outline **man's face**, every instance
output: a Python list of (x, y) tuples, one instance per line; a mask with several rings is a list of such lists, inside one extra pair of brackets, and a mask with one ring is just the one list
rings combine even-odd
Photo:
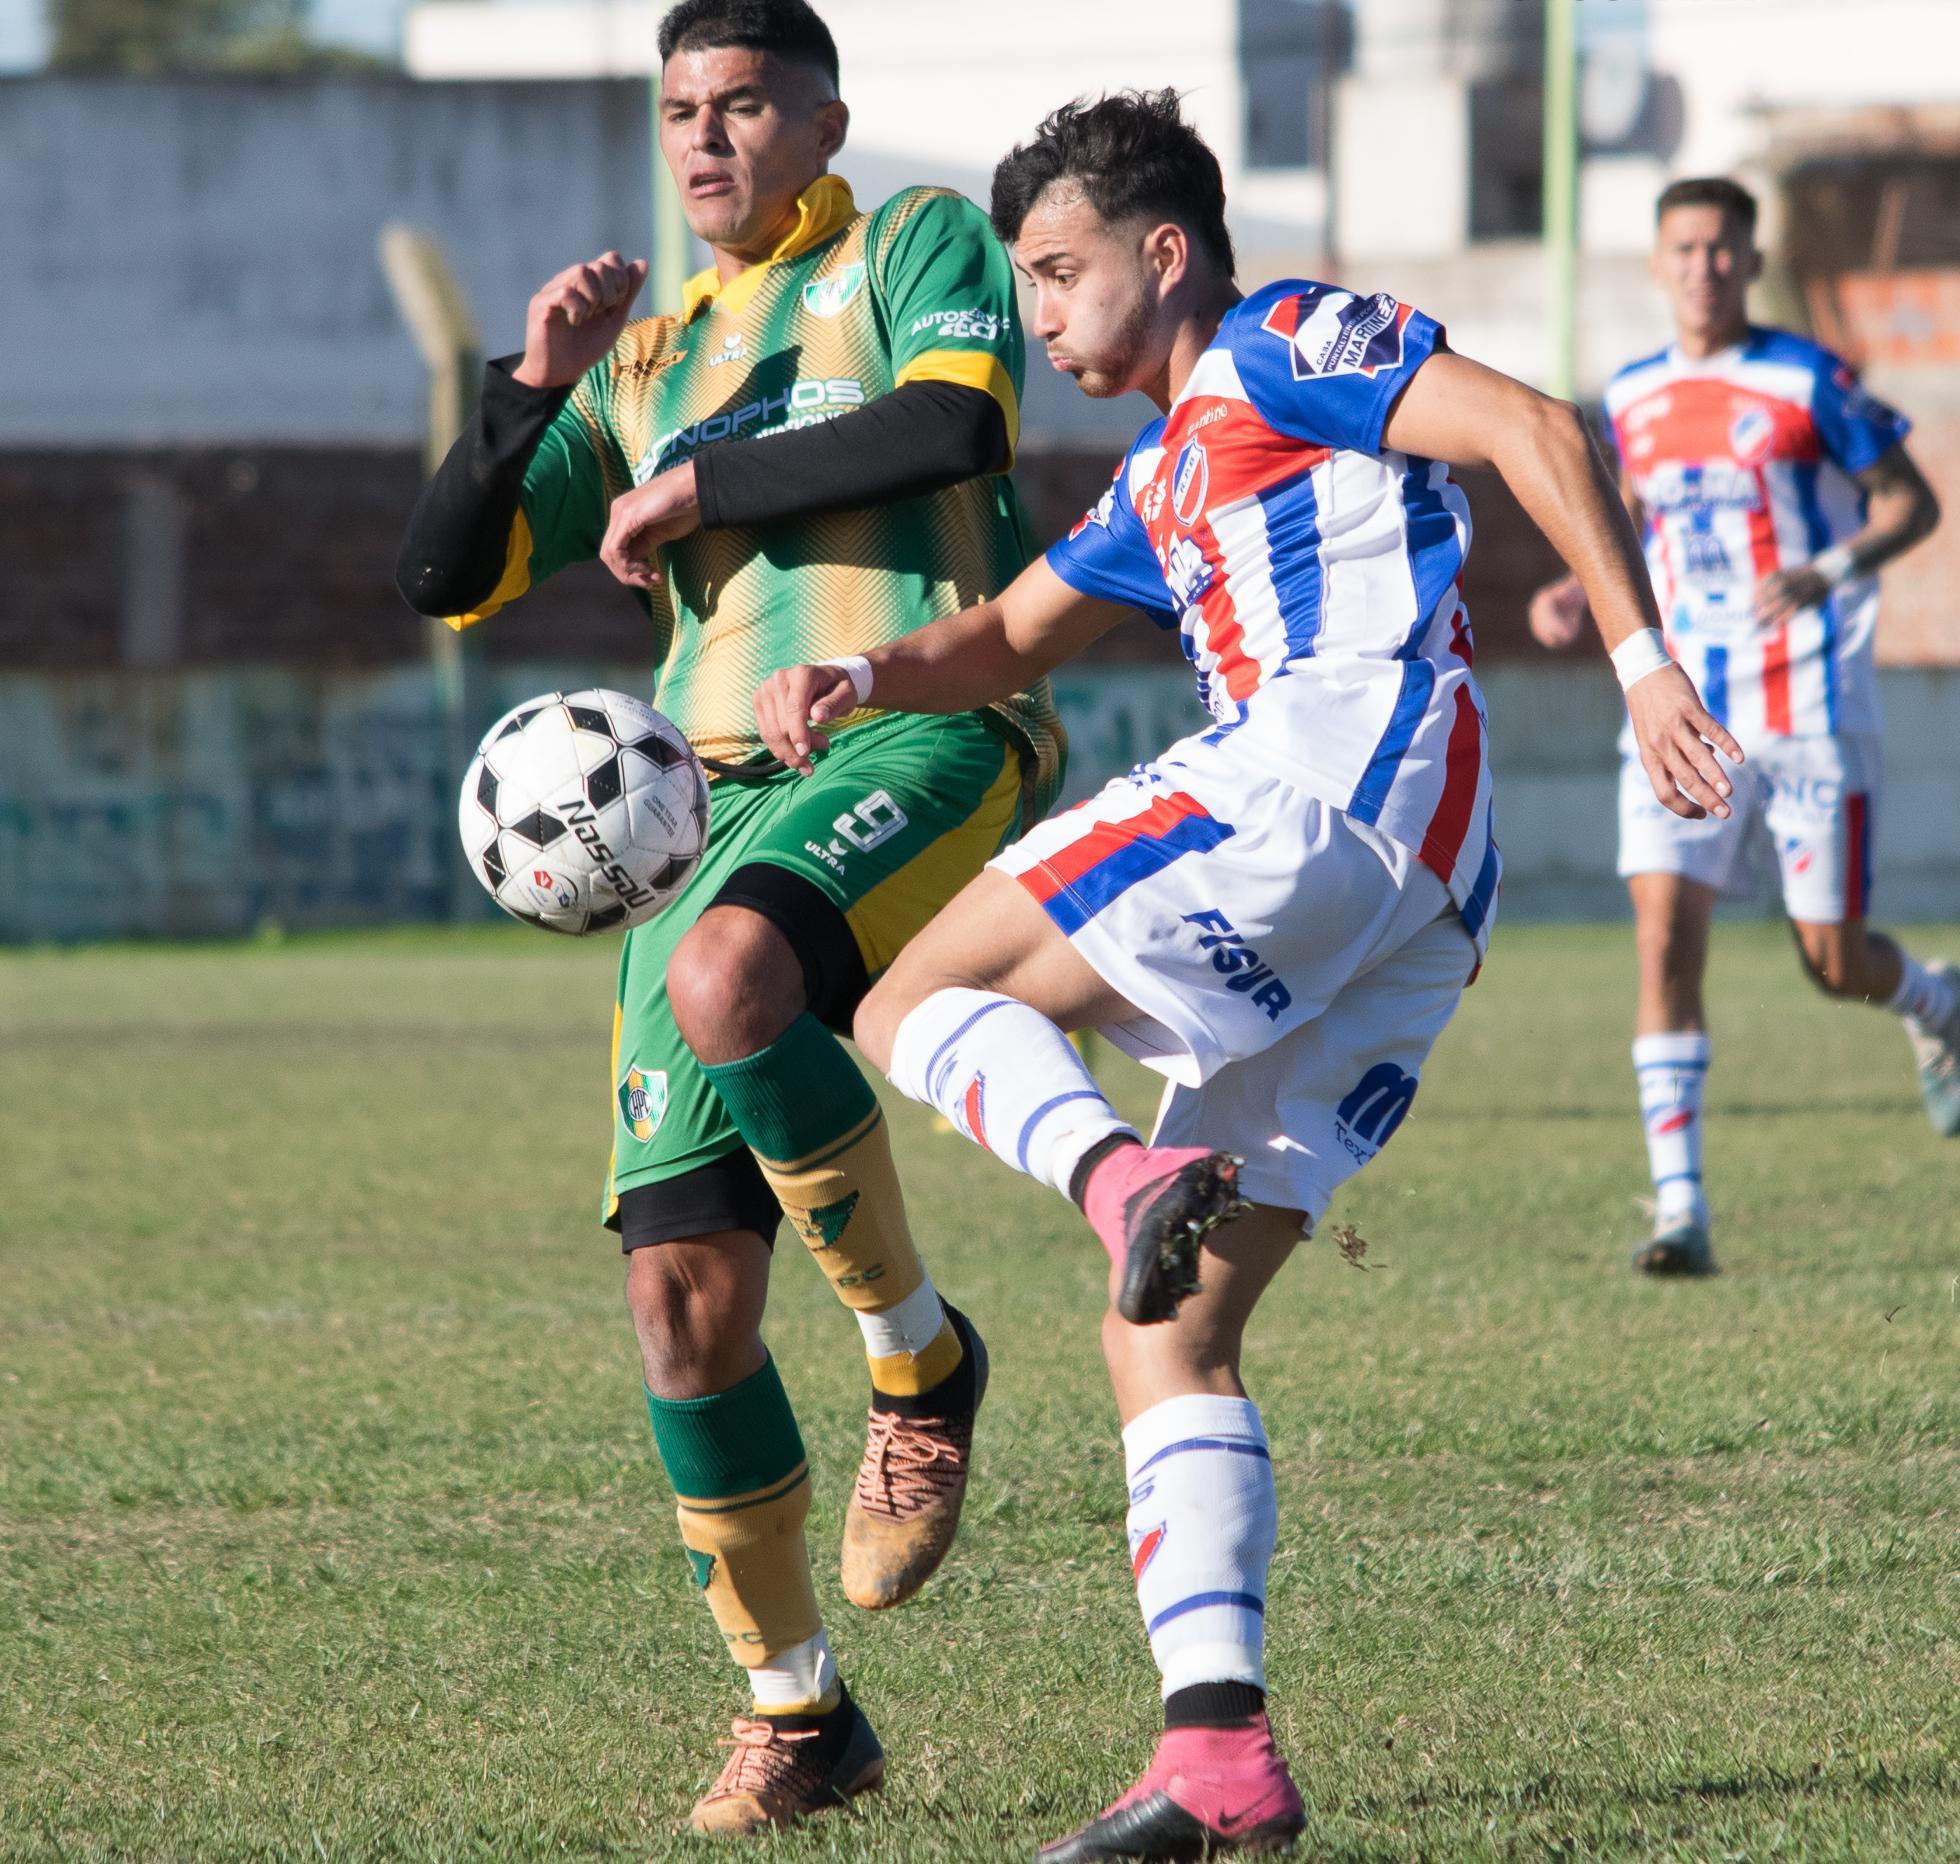
[(1147, 226), (1106, 223), (1085, 197), (1078, 183), (1065, 179), (1049, 185), (1027, 216), (1015, 244), (1016, 261), (1033, 278), (1035, 293), (1034, 333), (1045, 343), (1052, 366), (1073, 376), (1084, 393), (1097, 398), (1115, 397), (1139, 386), (1161, 370), (1170, 341), (1157, 341), (1156, 323), (1160, 300), (1160, 270), (1146, 257)]
[(796, 198), (824, 171), (844, 139), (849, 110), (838, 99), (826, 73), (748, 48), (677, 51), (663, 68), (660, 119), (661, 152), (676, 180), (687, 222), (695, 234), (714, 247), (762, 257), (794, 218)]
[(1661, 218), (1649, 271), (1667, 296), (1679, 331), (1686, 337), (1717, 337), (1740, 331), (1746, 323), (1747, 287), (1761, 272), (1762, 258), (1742, 224), (1716, 206), (1695, 205), (1672, 208)]

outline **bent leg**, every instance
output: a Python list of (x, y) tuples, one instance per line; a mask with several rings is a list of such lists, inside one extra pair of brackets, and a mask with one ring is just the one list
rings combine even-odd
[[(667, 986), (679, 1029), (754, 1155), (768, 1184), (843, 1303), (858, 1315), (876, 1391), (908, 1399), (941, 1385), (962, 1363), (963, 1348), (913, 1245), (883, 1115), (857, 1064), (810, 1010), (804, 958), (773, 920), (744, 905), (714, 904), (680, 943), (668, 965)], [(804, 903), (809, 918), (831, 915), (833, 941), (850, 939), (848, 928), (826, 901), (814, 897)]]
[[(1830, 924), (1792, 918), (1791, 924), (1803, 965), (1814, 983), (1827, 994), (1840, 999), (1891, 1006), (1907, 979), (1908, 965), (1922, 977), (1929, 977), (1888, 936), (1870, 929), (1863, 917)], [(1912, 1007), (1902, 1006), (1899, 1013), (1912, 1014)]]

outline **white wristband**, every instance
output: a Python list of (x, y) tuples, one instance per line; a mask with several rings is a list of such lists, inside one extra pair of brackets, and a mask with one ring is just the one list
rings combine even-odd
[(825, 664), (836, 667), (848, 675), (854, 688), (857, 704), (861, 706), (867, 703), (873, 686), (873, 670), (867, 658), (863, 656), (852, 655), (835, 657)]
[(1807, 566), (1822, 577), (1831, 588), (1835, 589), (1858, 573), (1853, 549), (1847, 544), (1841, 544), (1818, 554)]
[(1623, 690), (1629, 689), (1639, 680), (1654, 672), (1673, 664), (1660, 629), (1647, 627), (1636, 631), (1611, 652), (1611, 659)]

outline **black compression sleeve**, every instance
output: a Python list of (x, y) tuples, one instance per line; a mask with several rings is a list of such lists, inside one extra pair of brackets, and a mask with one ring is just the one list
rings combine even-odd
[(849, 413), (811, 426), (713, 447), (694, 458), (699, 514), (705, 528), (722, 528), (878, 506), (929, 493), (999, 469), (1010, 454), (1005, 415), (988, 392), (953, 382), (922, 380), (906, 384)]
[(571, 393), (571, 388), (537, 389), (515, 381), (511, 371), (521, 358), (515, 354), (485, 364), (479, 408), (419, 497), (402, 544), (396, 571), (397, 588), (412, 608), (429, 617), (466, 614), (490, 596), (503, 574), (511, 528), (517, 514), (526, 471), (545, 434)]

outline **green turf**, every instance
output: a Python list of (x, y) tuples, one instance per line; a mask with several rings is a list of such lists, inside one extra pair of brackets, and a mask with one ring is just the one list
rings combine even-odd
[[(680, 1825), (740, 1701), (679, 1551), (638, 1388), (615, 1245), (594, 1226), (609, 1107), (604, 1055), (614, 952), (510, 931), (0, 957), (0, 1858), (313, 1859), (696, 1855)], [(1274, 1439), (1282, 1506), (1269, 1624), (1275, 1723), (1311, 1808), (1308, 1858), (1948, 1859), (1960, 1853), (1960, 1259), (1947, 1189), (1960, 1161), (1919, 1115), (1904, 1039), (1889, 1018), (1816, 1000), (1773, 928), (1734, 924), (1717, 938), (1710, 1158), (1721, 1280), (1644, 1286), (1625, 1269), (1645, 1182), (1626, 1046), (1631, 938), (1617, 927), (1503, 933), (1388, 1153), (1336, 1208), (1371, 1244), (1360, 1273), (1325, 1239), (1303, 1250), (1260, 1311), (1247, 1369)], [(844, 1666), (893, 1757), (887, 1793), (774, 1844), (782, 1857), (1022, 1858), (1129, 1783), (1153, 1740), (1154, 1683), (1123, 1559), (1121, 1459), (1095, 1345), (1102, 1257), (1068, 1209), (900, 1105), (893, 1110), (917, 1226), (939, 1281), (987, 1330), (995, 1365), (965, 1533), (943, 1577), (910, 1609), (873, 1619), (841, 1602), (833, 1560), (866, 1394), (854, 1327), (788, 1239), (769, 1327), (816, 1469), (818, 1586)], [(1142, 1079), (1108, 1068), (1134, 1106)]]

